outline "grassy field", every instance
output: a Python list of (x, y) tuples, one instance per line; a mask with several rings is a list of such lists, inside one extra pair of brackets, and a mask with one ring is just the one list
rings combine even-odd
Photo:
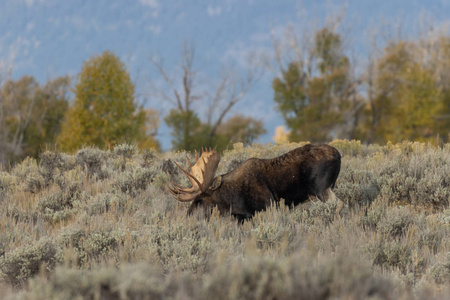
[[(335, 214), (336, 202), (323, 203), (315, 200), (292, 209), (285, 206), (270, 208), (241, 225), (229, 217), (220, 217), (216, 212), (208, 221), (197, 216), (186, 217), (187, 204), (180, 203), (171, 196), (166, 187), (170, 178), (186, 186), (187, 179), (170, 160), (176, 161), (187, 167), (185, 156), (194, 156), (183, 152), (162, 154), (150, 151), (139, 151), (133, 146), (123, 144), (110, 151), (86, 148), (73, 155), (51, 152), (44, 152), (39, 160), (27, 159), (9, 171), (0, 171), (0, 298), (13, 299), (366, 299), (449, 299), (450, 289), (450, 144), (439, 147), (413, 142), (382, 146), (373, 145), (365, 146), (356, 141), (335, 141), (331, 143), (343, 154), (342, 167), (335, 194), (347, 204), (340, 219)], [(302, 144), (244, 147), (237, 143), (233, 149), (224, 153), (217, 174), (227, 173), (249, 157), (271, 158), (284, 153)]]

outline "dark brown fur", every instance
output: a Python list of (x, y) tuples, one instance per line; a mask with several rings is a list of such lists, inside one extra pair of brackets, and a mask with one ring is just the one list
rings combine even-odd
[(340, 171), (341, 157), (337, 149), (327, 145), (315, 145), (309, 144), (293, 150), (281, 156), (271, 159), (250, 158), (232, 171), (226, 174), (216, 177), (212, 185), (195, 199), (187, 212), (191, 213), (198, 208), (203, 208), (205, 213), (209, 213), (213, 207), (217, 207), (221, 214), (230, 214), (241, 220), (250, 218), (257, 212), (265, 209), (272, 201), (279, 202), (281, 198), (285, 199), (285, 204), (291, 207), (307, 201), (310, 196), (316, 196), (323, 201), (335, 197), (332, 191)]

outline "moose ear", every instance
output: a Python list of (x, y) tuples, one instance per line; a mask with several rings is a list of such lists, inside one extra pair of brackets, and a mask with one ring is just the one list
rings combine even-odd
[(222, 176), (217, 176), (214, 180), (210, 187), (211, 190), (213, 191), (220, 187), (222, 182)]

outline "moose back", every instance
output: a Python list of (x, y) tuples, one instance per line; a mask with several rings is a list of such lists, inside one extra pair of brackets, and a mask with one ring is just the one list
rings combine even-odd
[[(202, 153), (193, 166), (188, 158), (190, 173), (175, 163), (186, 175), (193, 186), (187, 189), (171, 181), (173, 187), (169, 187), (170, 191), (181, 202), (193, 201), (187, 213), (191, 213), (197, 209), (201, 209), (208, 215), (216, 206), (221, 214), (230, 214), (242, 220), (252, 217), (255, 213), (268, 207), (272, 201), (279, 202), (281, 198), (285, 199), (285, 204), (289, 206), (297, 205), (306, 201), (312, 196), (316, 196), (321, 200), (337, 199), (332, 190), (340, 173), (341, 157), (337, 149), (325, 144), (316, 145), (312, 144), (307, 144), (278, 157), (270, 159), (251, 158), (244, 162), (231, 172), (215, 177), (216, 170), (220, 160), (220, 156), (217, 152), (210, 149)], [(341, 200), (337, 209), (338, 215), (344, 205)]]

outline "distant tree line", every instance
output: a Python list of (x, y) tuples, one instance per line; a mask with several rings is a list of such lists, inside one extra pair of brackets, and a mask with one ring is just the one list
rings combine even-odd
[(159, 121), (157, 111), (150, 109), (146, 109), (141, 105), (137, 103), (133, 84), (124, 64), (112, 52), (106, 51), (101, 55), (96, 55), (85, 62), (73, 91), (74, 99), (71, 99), (71, 82), (69, 76), (59, 77), (49, 81), (42, 86), (32, 76), (24, 76), (17, 80), (7, 79), (0, 85), (0, 165), (7, 166), (28, 156), (36, 157), (47, 148), (56, 148), (66, 151), (73, 151), (85, 146), (97, 146), (103, 148), (107, 148), (116, 144), (125, 142), (134, 143), (141, 147), (153, 147), (159, 149), (159, 144), (154, 137), (158, 128)]
[[(367, 143), (376, 143), (383, 144), (389, 141), (396, 143), (404, 140), (449, 142), (450, 134), (450, 37), (446, 35), (435, 35), (414, 40), (390, 39), (382, 49), (376, 49), (369, 55), (365, 70), (358, 75), (354, 71), (358, 66), (351, 62), (344, 49), (344, 39), (336, 30), (336, 26), (326, 26), (314, 33), (313, 38), (304, 38), (302, 42), (293, 42), (286, 48), (282, 49), (278, 40), (274, 44), (280, 75), (273, 80), (274, 100), (288, 127), (290, 141), (308, 140), (312, 142), (327, 142), (333, 139), (357, 139)], [(296, 54), (286, 62), (285, 58), (288, 52)]]
[[(272, 83), (274, 101), (289, 131), (279, 128), (280, 140), (322, 142), (328, 142), (334, 139), (358, 139), (365, 143), (381, 143), (409, 140), (450, 142), (450, 36), (443, 34), (409, 40), (400, 38), (390, 39), (382, 46), (369, 53), (365, 64), (358, 64), (349, 57), (345, 35), (338, 33), (338, 21), (300, 37), (293, 31), (273, 41), (277, 73)], [(16, 80), (3, 76), (0, 82), (0, 164), (4, 166), (29, 156), (36, 157), (45, 149), (54, 147), (66, 151), (74, 151), (84, 146), (110, 147), (123, 142), (135, 143), (142, 148), (160, 148), (157, 136), (160, 118), (159, 112), (140, 102), (125, 65), (112, 52), (106, 51), (100, 55), (95, 55), (85, 62), (73, 86), (70, 77), (64, 76), (49, 80), (42, 85), (29, 75)], [(171, 108), (163, 120), (171, 130), (173, 150), (193, 150), (209, 146), (221, 151), (236, 142), (251, 144), (266, 131), (261, 120), (232, 112), (234, 107), (244, 99), (247, 93), (263, 73), (259, 62), (249, 58), (247, 71), (243, 73), (225, 67), (209, 84), (200, 84), (194, 62), (195, 52), (193, 46), (185, 44), (181, 52), (179, 68), (169, 75), (160, 59), (150, 58), (150, 64), (165, 86), (152, 84), (151, 101), (166, 101)]]

